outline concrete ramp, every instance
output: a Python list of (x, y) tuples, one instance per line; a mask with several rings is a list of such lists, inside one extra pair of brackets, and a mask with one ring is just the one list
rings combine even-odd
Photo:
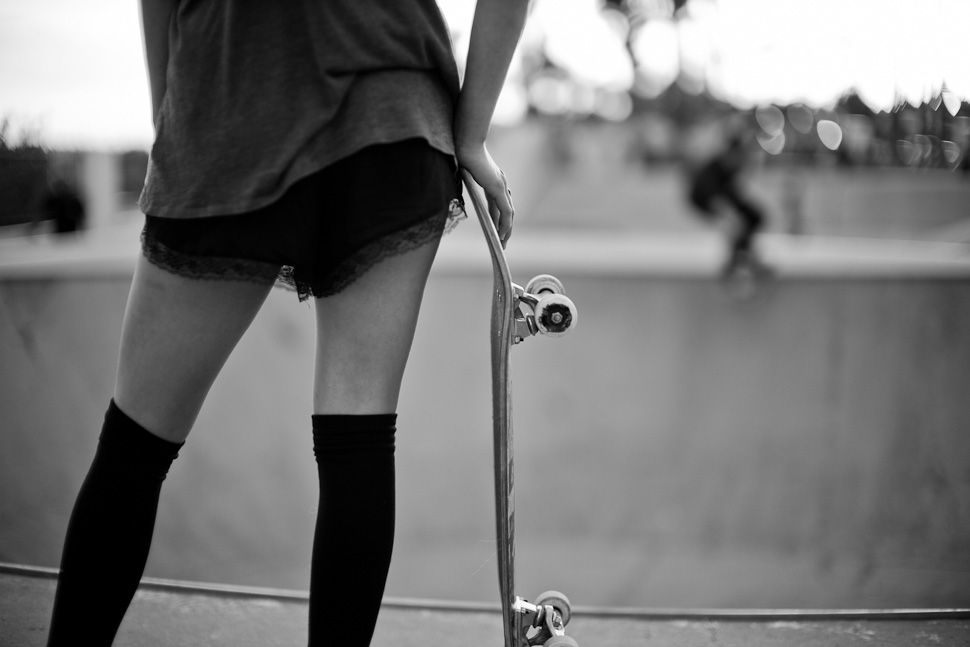
[[(509, 247), (513, 277), (522, 284), (539, 271), (558, 275), (581, 310), (578, 328), (563, 340), (534, 339), (514, 349), (519, 591), (526, 597), (550, 588), (564, 590), (579, 604), (691, 608), (892, 608), (970, 606), (970, 334), (970, 257), (966, 246), (895, 241), (768, 237), (762, 242), (778, 277), (747, 302), (727, 298), (716, 277), (724, 246), (717, 237), (671, 236), (518, 230)], [(318, 489), (309, 438), (314, 320), (312, 307), (276, 289), (225, 367), (164, 489), (147, 576), (305, 590)], [(0, 254), (0, 561), (56, 567), (73, 498), (87, 469), (113, 382), (121, 320), (137, 246), (137, 230), (109, 239), (93, 236), (73, 245), (9, 240)], [(495, 596), (488, 329), (491, 274), (482, 235), (469, 222), (444, 240), (431, 278), (401, 398), (398, 440), (398, 527), (387, 593), (396, 596), (488, 602)]]

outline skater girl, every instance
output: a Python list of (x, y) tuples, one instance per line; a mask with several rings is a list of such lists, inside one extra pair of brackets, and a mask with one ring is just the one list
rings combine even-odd
[(48, 645), (110, 645), (132, 599), (147, 560), (162, 481), (186, 439), (215, 378), (275, 284), (282, 281), (315, 305), (317, 332), (313, 407), (308, 424), (320, 478), (320, 500), (310, 568), (309, 645), (363, 646), (369, 644), (377, 618), (391, 554), (394, 522), (394, 449), (398, 395), (428, 275), (441, 235), (462, 213), (458, 166), (467, 169), (484, 190), (503, 241), (510, 235), (513, 213), (508, 184), (484, 145), (490, 121), (528, 10), (528, 0), (477, 0), (464, 79), (460, 82), (447, 28), (434, 0), (311, 0), (275, 2), (248, 0), (141, 0), (141, 16), (155, 130), (149, 168), (140, 203), (147, 219), (124, 320), (115, 390), (108, 405), (95, 456), (77, 498), (66, 535)]

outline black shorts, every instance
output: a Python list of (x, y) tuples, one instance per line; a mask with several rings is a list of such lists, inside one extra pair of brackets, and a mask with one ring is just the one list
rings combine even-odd
[(329, 296), (342, 290), (383, 258), (411, 250), (438, 239), (446, 228), (464, 217), (459, 176), (453, 157), (432, 148), (424, 140), (414, 139), (395, 143), (370, 146), (293, 184), (280, 199), (268, 206), (243, 214), (186, 219), (147, 216), (142, 236), (142, 251), (148, 260), (161, 268), (189, 278), (243, 280), (266, 282), (275, 279), (298, 290), (300, 298)]

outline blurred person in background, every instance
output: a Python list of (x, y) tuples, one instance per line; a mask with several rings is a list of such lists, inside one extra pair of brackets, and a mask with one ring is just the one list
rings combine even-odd
[(42, 214), (43, 218), (53, 221), (55, 233), (60, 234), (74, 233), (84, 228), (85, 210), (83, 204), (75, 191), (63, 180), (58, 179), (52, 183), (51, 188), (44, 200)]
[(212, 383), (278, 279), (316, 303), (317, 335), (311, 428), (320, 482), (320, 497), (310, 570), (309, 644), (368, 646), (375, 626), (391, 556), (395, 508), (394, 452), (398, 395), (428, 275), (443, 231), (463, 214), (459, 166), (466, 168), (483, 188), (503, 242), (510, 236), (513, 212), (507, 181), (485, 147), (490, 121), (527, 14), (528, 0), (478, 0), (464, 79), (461, 86), (448, 30), (434, 0), (335, 0), (299, 3), (203, 2), (199, 0), (141, 0), (142, 24), (156, 135), (140, 205), (147, 219), (123, 325), (117, 378), (95, 454), (68, 523), (48, 645), (111, 645), (138, 585), (147, 560), (162, 482), (188, 435)]
[(757, 235), (765, 226), (766, 218), (761, 208), (745, 192), (740, 181), (740, 176), (749, 164), (751, 155), (746, 137), (739, 131), (730, 135), (724, 148), (692, 173), (690, 179), (689, 200), (705, 220), (730, 220), (727, 258), (721, 274), (726, 281), (744, 274), (764, 275), (770, 271), (758, 255), (755, 244)]

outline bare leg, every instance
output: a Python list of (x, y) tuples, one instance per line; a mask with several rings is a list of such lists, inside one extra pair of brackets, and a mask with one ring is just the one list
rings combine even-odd
[(172, 274), (153, 265), (142, 256), (137, 266), (126, 312), (114, 398), (118, 407), (147, 430), (170, 442), (184, 442), (216, 377), (236, 344), (250, 324), (272, 288), (271, 281), (263, 285), (238, 281), (215, 281), (190, 279)]
[(410, 350), (426, 283), (438, 246), (436, 241), (410, 252), (384, 260), (339, 294), (317, 301), (317, 344), (314, 398), (314, 414), (369, 414), (392, 413), (396, 411), (401, 382)]

